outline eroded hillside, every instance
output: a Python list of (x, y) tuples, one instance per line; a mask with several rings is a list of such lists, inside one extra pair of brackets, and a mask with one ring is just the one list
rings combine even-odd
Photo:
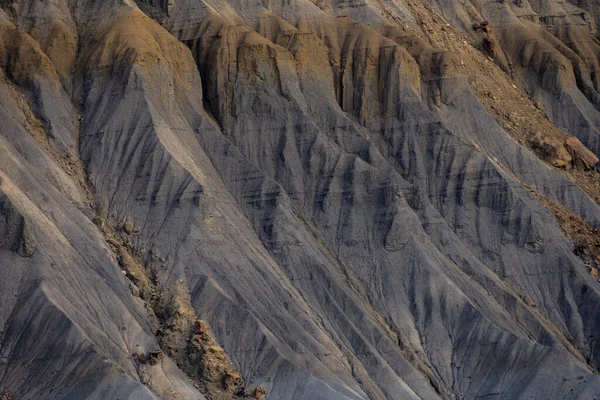
[(0, 0), (0, 397), (10, 399), (423, 399), (527, 398), (590, 399), (600, 392), (599, 236), (600, 222), (600, 68), (599, 1), (588, 1), (323, 0), (259, 1), (217, 0)]

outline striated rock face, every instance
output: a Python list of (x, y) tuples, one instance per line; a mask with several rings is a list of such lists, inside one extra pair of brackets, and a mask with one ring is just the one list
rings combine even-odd
[(600, 392), (599, 306), (600, 152), (600, 4), (597, 0), (561, 1), (350, 0), (291, 1), (185, 0), (0, 0), (0, 396), (18, 399), (441, 399), (520, 398), (591, 399)]

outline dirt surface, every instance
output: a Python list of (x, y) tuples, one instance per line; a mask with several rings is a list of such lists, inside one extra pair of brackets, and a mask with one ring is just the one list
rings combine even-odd
[(591, 275), (600, 282), (600, 275), (598, 271), (600, 264), (600, 230), (592, 228), (584, 219), (576, 215), (572, 211), (561, 205), (553, 202), (534, 193), (535, 198), (539, 201), (554, 215), (564, 232), (573, 241), (573, 252), (583, 260)]

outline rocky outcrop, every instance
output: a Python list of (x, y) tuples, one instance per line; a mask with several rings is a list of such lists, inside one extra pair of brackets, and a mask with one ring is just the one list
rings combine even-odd
[(233, 368), (230, 360), (223, 350), (211, 336), (205, 322), (201, 320), (197, 320), (194, 324), (193, 331), (189, 340), (189, 345), (188, 356), (190, 364), (195, 367), (195, 375), (206, 384), (205, 392), (211, 393), (223, 391), (227, 393), (240, 395), (249, 394), (243, 386), (243, 381), (239, 372)]
[(599, 161), (597, 157), (588, 149), (575, 137), (570, 137), (566, 139), (565, 147), (571, 156), (572, 157), (573, 165), (581, 169), (588, 170), (594, 167)]
[(530, 145), (534, 150), (540, 152), (539, 157), (556, 167), (569, 169), (574, 167), (583, 170), (591, 170), (598, 162), (598, 158), (575, 137), (567, 137), (564, 141), (560, 138), (539, 134), (530, 139)]

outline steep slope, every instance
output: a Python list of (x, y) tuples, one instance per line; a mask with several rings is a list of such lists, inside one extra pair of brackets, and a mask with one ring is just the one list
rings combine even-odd
[(213, 398), (326, 399), (591, 398), (600, 391), (598, 345), (600, 290), (596, 260), (574, 245), (564, 214), (586, 228), (581, 235), (595, 235), (600, 222), (596, 137), (600, 132), (597, 103), (598, 42), (594, 4), (400, 1), (242, 2), (236, 0), (114, 1), (0, 1), (0, 62), (3, 78), (0, 88), (0, 244), (0, 316), (0, 392), (23, 398)]

